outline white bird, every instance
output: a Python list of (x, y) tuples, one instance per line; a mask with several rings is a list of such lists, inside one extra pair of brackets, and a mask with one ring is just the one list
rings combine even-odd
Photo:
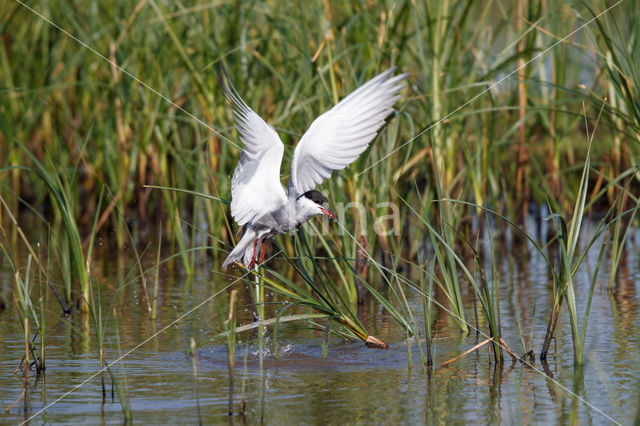
[(245, 226), (244, 235), (223, 263), (223, 268), (242, 258), (245, 266), (250, 270), (254, 267), (257, 254), (262, 250), (259, 264), (264, 261), (264, 240), (275, 235), (292, 231), (315, 215), (324, 214), (335, 220), (336, 216), (328, 207), (327, 197), (313, 189), (325, 179), (330, 177), (333, 170), (341, 170), (353, 162), (368, 146), (384, 123), (405, 84), (400, 84), (409, 74), (393, 75), (395, 66), (374, 77), (342, 100), (336, 105), (315, 119), (295, 148), (291, 163), (287, 195), (280, 181), (280, 168), (284, 150), (284, 146), (275, 129), (258, 116), (241, 98), (224, 72), (220, 73), (220, 83), (225, 96), (233, 107), (237, 129), (244, 146), (231, 181), (232, 202), (230, 212), (239, 226)]

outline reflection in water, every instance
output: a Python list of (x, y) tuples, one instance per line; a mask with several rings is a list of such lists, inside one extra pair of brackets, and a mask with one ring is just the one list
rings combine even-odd
[[(566, 311), (562, 311), (556, 334), (558, 350), (549, 355), (548, 365), (533, 364), (536, 370), (519, 362), (496, 366), (488, 345), (443, 368), (436, 367), (425, 375), (417, 342), (405, 343), (406, 334), (373, 298), (366, 298), (360, 312), (365, 327), (391, 344), (388, 351), (373, 350), (331, 336), (327, 358), (322, 357), (323, 333), (300, 323), (281, 323), (277, 349), (270, 333), (262, 341), (258, 329), (240, 334), (236, 357), (235, 382), (235, 413), (245, 400), (244, 417), (234, 416), (236, 423), (397, 423), (459, 424), (464, 423), (544, 423), (604, 423), (608, 419), (559, 386), (554, 380), (622, 423), (631, 423), (635, 417), (640, 376), (638, 298), (638, 250), (628, 250), (620, 265), (616, 287), (610, 297), (604, 279), (599, 280), (591, 308), (585, 351), (588, 355), (584, 371), (574, 372), (570, 331)], [(228, 296), (223, 294), (154, 338), (124, 360), (125, 369), (113, 368), (115, 380), (125, 384), (134, 420), (143, 423), (197, 423), (228, 423), (229, 381), (225, 340), (210, 340), (219, 334), (228, 311)], [(69, 318), (58, 317), (59, 308), (52, 299), (47, 324), (47, 375), (36, 380), (31, 374), (25, 387), (23, 378), (12, 375), (24, 352), (21, 326), (12, 303), (0, 313), (0, 401), (5, 409), (24, 392), (25, 399), (0, 417), (0, 422), (20, 423), (100, 369), (93, 321), (76, 314)], [(151, 320), (141, 281), (132, 278), (129, 260), (101, 257), (93, 271), (94, 281), (100, 283), (104, 317), (106, 359), (117, 359), (118, 351), (112, 307), (116, 307), (120, 344), (124, 353), (232, 281), (212, 271), (214, 267), (205, 263), (191, 279), (183, 277), (178, 269), (168, 264), (160, 270), (158, 318)], [(539, 351), (550, 309), (548, 268), (524, 241), (517, 248), (505, 240), (499, 247), (480, 246), (487, 273), (493, 270), (489, 253), (495, 253), (496, 274), (489, 277), (499, 288), (503, 338), (515, 351), (522, 353), (516, 317), (520, 317), (525, 349)], [(101, 377), (96, 377), (40, 415), (35, 422), (69, 423), (74, 422), (101, 423), (122, 422), (123, 414), (117, 397), (113, 399), (111, 377), (104, 377), (107, 394), (103, 400)], [(484, 338), (474, 333), (460, 334), (446, 311), (437, 308), (434, 320), (433, 356), (435, 366), (458, 355)], [(238, 286), (238, 325), (253, 322), (254, 312), (246, 287)], [(0, 297), (6, 301), (11, 293), (11, 274), (0, 265)], [(265, 317), (275, 317), (282, 307), (277, 296), (266, 293)], [(589, 285), (595, 259), (588, 258), (589, 266), (577, 279), (577, 285)], [(463, 289), (468, 318), (473, 319), (471, 289)], [(190, 343), (191, 336), (199, 345), (195, 373)], [(420, 300), (408, 290), (418, 319), (422, 318)], [(579, 310), (585, 309), (586, 292), (578, 292)], [(446, 298), (436, 290), (437, 300), (446, 305)], [(306, 310), (293, 306), (287, 313), (300, 313)], [(479, 327), (484, 331), (488, 328), (481, 316)], [(409, 370), (409, 354), (414, 366)]]
[[(626, 339), (629, 335), (634, 336), (638, 336), (638, 297), (636, 287), (636, 283), (638, 279), (637, 272), (635, 278), (629, 269), (629, 259), (623, 255), (620, 262), (615, 284), (612, 295), (612, 309), (614, 321), (614, 335), (621, 337), (616, 339), (617, 343), (622, 344), (629, 343), (638, 345), (638, 342), (630, 342)], [(618, 348), (621, 350), (627, 350), (631, 349), (630, 347)]]

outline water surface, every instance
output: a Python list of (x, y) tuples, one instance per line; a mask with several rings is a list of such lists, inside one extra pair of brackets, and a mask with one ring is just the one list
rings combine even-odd
[[(282, 323), (277, 343), (269, 329), (262, 345), (256, 330), (241, 333), (236, 350), (234, 422), (282, 424), (404, 423), (457, 424), (480, 423), (526, 424), (567, 423), (577, 421), (583, 424), (633, 423), (637, 418), (640, 389), (640, 343), (637, 283), (640, 279), (640, 236), (637, 231), (626, 249), (613, 294), (607, 291), (608, 270), (601, 270), (591, 308), (582, 372), (574, 370), (568, 314), (564, 308), (556, 334), (557, 341), (546, 368), (537, 359), (530, 365), (508, 361), (496, 369), (488, 345), (443, 368), (437, 365), (458, 355), (486, 338), (480, 333), (460, 334), (444, 311), (437, 314), (434, 344), (435, 367), (429, 376), (424, 368), (418, 346), (373, 299), (367, 301), (362, 318), (371, 333), (390, 343), (389, 350), (375, 350), (331, 336), (327, 355), (323, 356), (323, 332), (310, 329), (307, 323)], [(119, 285), (132, 279), (133, 262), (126, 255), (114, 260), (104, 251), (94, 270), (94, 282), (103, 285), (100, 298), (105, 322), (106, 361), (111, 362), (149, 339), (110, 368), (113, 375), (125, 391), (134, 421), (142, 423), (228, 423), (229, 375), (225, 339), (217, 339), (228, 311), (228, 288), (216, 297), (210, 297), (233, 282), (232, 278), (216, 272), (216, 263), (204, 255), (193, 278), (186, 278), (177, 264), (160, 268), (159, 318), (150, 320), (141, 281), (135, 280), (118, 292)], [(37, 379), (33, 371), (25, 389), (21, 371), (13, 375), (24, 354), (23, 332), (12, 300), (13, 276), (6, 264), (0, 264), (0, 294), (8, 306), (0, 314), (0, 423), (17, 424), (29, 419), (33, 423), (121, 423), (124, 417), (117, 394), (112, 395), (112, 377), (105, 371), (106, 396), (103, 400), (98, 350), (93, 318), (76, 313), (68, 318), (61, 316), (56, 300), (50, 295), (46, 341), (46, 376)], [(515, 317), (519, 311), (526, 341), (532, 333), (532, 349), (539, 355), (550, 308), (550, 282), (547, 267), (527, 246), (521, 247), (494, 247), (500, 296), (502, 331), (505, 340), (518, 355), (523, 353)], [(576, 277), (580, 312), (584, 312), (586, 297), (598, 252), (593, 249)], [(251, 323), (254, 312), (242, 282), (232, 285), (240, 291), (239, 325)], [(189, 348), (191, 337), (198, 343), (199, 372), (195, 377)], [(468, 318), (473, 318), (471, 291), (464, 284)], [(277, 305), (269, 305), (267, 317), (277, 316)], [(242, 399), (246, 404), (244, 419), (237, 415)], [(420, 302), (414, 293), (415, 313), (420, 318)], [(163, 328), (191, 310), (189, 314), (160, 333)], [(7, 411), (3, 411), (21, 397), (24, 387), (26, 395)]]

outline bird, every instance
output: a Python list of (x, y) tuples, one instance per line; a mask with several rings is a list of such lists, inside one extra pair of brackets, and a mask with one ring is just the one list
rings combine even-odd
[[(337, 220), (335, 213), (329, 209), (327, 198), (314, 188), (331, 176), (332, 172), (346, 168), (364, 152), (383, 126), (387, 117), (393, 112), (392, 107), (400, 97), (399, 93), (406, 85), (407, 73), (395, 75), (397, 67), (391, 67), (372, 78), (315, 119), (297, 144), (292, 156), (287, 193), (280, 182), (280, 169), (284, 151), (284, 145), (274, 127), (266, 122), (243, 101), (223, 67), (218, 68), (219, 84), (226, 99), (232, 108), (236, 128), (243, 146), (238, 163), (231, 178), (231, 214), (239, 227), (244, 226), (244, 234), (223, 262), (223, 269), (241, 259), (248, 271), (264, 262), (265, 240), (279, 234), (290, 233), (314, 216), (324, 214), (333, 220)], [(261, 252), (257, 265), (255, 257)]]

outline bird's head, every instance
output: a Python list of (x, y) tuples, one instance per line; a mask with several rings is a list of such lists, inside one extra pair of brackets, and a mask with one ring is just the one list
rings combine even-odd
[(319, 213), (326, 215), (333, 220), (337, 220), (335, 213), (328, 208), (328, 201), (326, 197), (320, 192), (316, 190), (311, 190), (304, 193), (300, 198), (305, 198), (309, 200), (314, 203), (317, 208), (319, 209)]

